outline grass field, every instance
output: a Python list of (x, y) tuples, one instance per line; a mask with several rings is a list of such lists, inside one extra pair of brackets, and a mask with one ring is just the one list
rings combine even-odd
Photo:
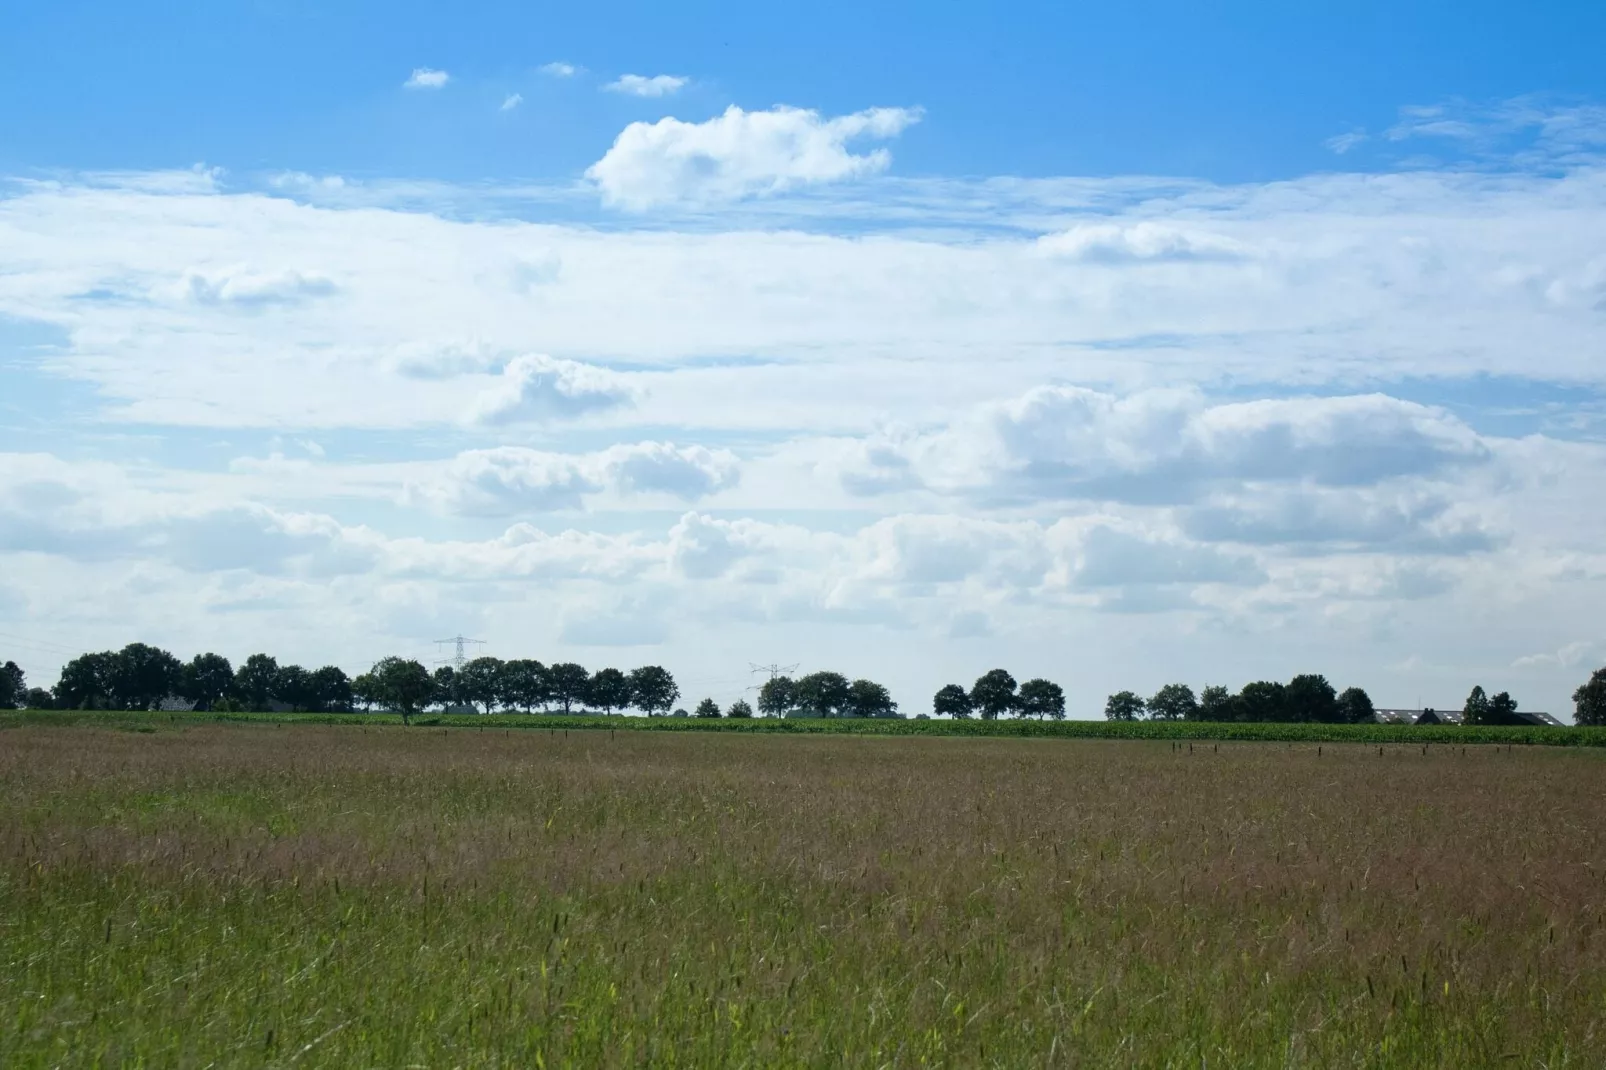
[(1606, 753), (1595, 748), (1386, 746), (1347, 744), (889, 737), (766, 733), (468, 731), (187, 721), (150, 731), (12, 722), (0, 743), (0, 1066), (836, 1066), (999, 1065), (1599, 1067), (1606, 1061)]

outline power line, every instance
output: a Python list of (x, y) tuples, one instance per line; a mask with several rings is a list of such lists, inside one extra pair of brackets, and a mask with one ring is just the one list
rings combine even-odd
[(470, 644), (484, 645), (486, 641), (464, 637), (460, 634), (450, 638), (435, 640), (436, 645), (455, 644), (455, 653), (452, 657), (439, 659), (439, 663), (451, 662), (455, 671), (460, 671), (466, 662), (465, 645)]
[(768, 672), (771, 681), (781, 675), (793, 673), (800, 667), (800, 662), (789, 665), (772, 664), (768, 665), (762, 665), (750, 663), (750, 673)]

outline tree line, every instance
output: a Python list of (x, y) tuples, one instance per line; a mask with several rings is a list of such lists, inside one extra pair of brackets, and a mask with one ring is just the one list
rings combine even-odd
[(984, 720), (993, 720), (1003, 717), (1063, 719), (1066, 714), (1064, 691), (1059, 685), (1045, 679), (1033, 679), (1017, 686), (1015, 678), (1004, 669), (993, 669), (980, 676), (968, 691), (959, 684), (948, 684), (938, 690), (933, 699), (933, 714), (959, 719), (968, 719), (974, 716)]
[[(28, 688), (21, 668), (8, 661), (0, 672), (0, 708), (150, 710), (172, 697), (209, 711), (282, 709), (303, 712), (345, 712), (380, 709), (401, 713), (405, 721), (433, 707), (447, 710), (467, 708), (488, 714), (500, 711), (572, 713), (581, 710), (611, 714), (634, 708), (649, 716), (668, 716), (682, 693), (671, 672), (660, 666), (589, 671), (577, 663), (483, 657), (430, 670), (414, 658), (386, 657), (353, 679), (335, 665), (309, 669), (260, 653), (249, 656), (237, 669), (222, 655), (204, 652), (184, 663), (166, 650), (135, 642), (119, 650), (83, 654), (66, 664), (54, 689)], [(778, 676), (759, 690), (759, 711), (766, 716), (840, 716), (897, 717), (897, 705), (884, 685), (865, 679), (850, 681), (835, 672), (819, 672), (794, 680)], [(739, 698), (724, 711), (712, 698), (704, 698), (692, 714), (673, 708), (674, 716), (752, 718), (754, 706)]]
[[(175, 696), (200, 708), (219, 711), (284, 709), (315, 712), (391, 709), (410, 717), (431, 707), (573, 712), (576, 708), (611, 713), (634, 708), (651, 717), (669, 714), (681, 693), (672, 675), (661, 666), (590, 671), (575, 663), (484, 657), (431, 671), (416, 660), (388, 656), (354, 679), (333, 664), (312, 670), (262, 654), (252, 654), (236, 669), (225, 656), (205, 652), (184, 663), (166, 650), (134, 642), (121, 650), (82, 654), (65, 665), (54, 688), (28, 687), (24, 671), (12, 660), (0, 665), (0, 709), (150, 709)], [(1286, 683), (1256, 681), (1233, 693), (1226, 687), (1208, 686), (1197, 694), (1186, 684), (1168, 684), (1147, 698), (1126, 690), (1107, 697), (1104, 715), (1111, 720), (1361, 723), (1374, 719), (1373, 702), (1363, 688), (1351, 687), (1340, 693), (1320, 674), (1304, 674)], [(767, 717), (900, 717), (899, 708), (884, 685), (824, 670), (801, 677), (775, 676), (758, 690), (757, 713)], [(955, 718), (1065, 718), (1065, 697), (1061, 686), (1040, 678), (1018, 684), (1008, 671), (996, 668), (980, 676), (969, 689), (955, 683), (942, 687), (933, 698), (932, 714)], [(1480, 685), (1471, 692), (1461, 712), (1468, 725), (1510, 723), (1519, 706), (1506, 691), (1489, 697)], [(1606, 668), (1601, 668), (1573, 693), (1575, 724), (1606, 726)], [(740, 698), (724, 710), (705, 697), (687, 717), (754, 717), (754, 707)]]
[(1301, 674), (1287, 683), (1260, 681), (1247, 684), (1235, 694), (1223, 686), (1205, 686), (1197, 696), (1189, 685), (1180, 682), (1163, 686), (1148, 699), (1128, 690), (1108, 696), (1104, 716), (1112, 721), (1157, 720), (1288, 723), (1362, 723), (1374, 720), (1375, 707), (1366, 691), (1353, 686), (1340, 693), (1321, 674)]

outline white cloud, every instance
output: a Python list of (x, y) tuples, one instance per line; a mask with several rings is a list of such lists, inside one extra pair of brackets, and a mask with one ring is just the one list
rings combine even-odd
[(1191, 502), (1214, 488), (1246, 482), (1303, 483), (1329, 487), (1371, 486), (1398, 477), (1434, 476), (1488, 463), (1491, 453), (1472, 430), (1444, 411), (1380, 395), (1296, 398), (1212, 404), (1192, 391), (1145, 391), (1122, 397), (1082, 387), (1038, 387), (1013, 400), (985, 405), (946, 428), (928, 433), (866, 439), (850, 448), (831, 465), (845, 489), (854, 494), (873, 495), (918, 487), (993, 502), (1069, 500), (1169, 503)]
[(624, 406), (632, 401), (632, 392), (623, 378), (600, 367), (538, 355), (526, 355), (515, 358), (504, 367), (498, 382), (477, 394), (468, 412), (469, 421), (476, 424), (495, 425), (570, 418)]
[(516, 109), (523, 103), (523, 99), (522, 94), (515, 92), (505, 97), (499, 109), (504, 112)]
[(450, 81), (450, 75), (445, 71), (425, 67), (414, 69), (404, 85), (407, 89), (428, 89), (432, 90), (442, 88)]
[(471, 516), (506, 516), (582, 509), (588, 499), (607, 491), (620, 495), (660, 494), (682, 502), (697, 501), (738, 484), (740, 464), (732, 453), (698, 446), (678, 447), (670, 443), (644, 442), (615, 445), (592, 454), (561, 454), (511, 446), (466, 451), (407, 483), (403, 499), (446, 512)]
[(1338, 155), (1343, 155), (1367, 141), (1368, 135), (1360, 131), (1353, 131), (1331, 137), (1325, 140), (1324, 144), (1329, 150)]
[(559, 61), (554, 61), (545, 64), (538, 69), (541, 73), (551, 77), (560, 78), (567, 78), (575, 76), (581, 69), (570, 63)]
[(689, 83), (689, 78), (669, 75), (644, 76), (633, 74), (626, 74), (602, 87), (606, 90), (639, 97), (656, 98), (674, 94)]
[(890, 155), (884, 148), (858, 155), (848, 151), (848, 143), (863, 139), (881, 140), (896, 136), (920, 118), (917, 109), (876, 108), (828, 120), (815, 111), (785, 107), (749, 113), (733, 105), (719, 116), (698, 124), (672, 118), (629, 124), (606, 154), (586, 172), (608, 202), (636, 210), (680, 201), (705, 202), (735, 199), (876, 173), (889, 167)]
[(1110, 264), (1175, 261), (1231, 261), (1245, 258), (1250, 252), (1238, 242), (1202, 231), (1184, 229), (1146, 221), (1130, 225), (1110, 224), (1080, 224), (1068, 230), (1039, 238), (1037, 248), (1047, 255), (1091, 263)]
[(198, 270), (186, 271), (176, 287), (176, 292), (188, 300), (207, 305), (258, 306), (297, 304), (309, 300), (334, 294), (338, 288), (331, 279), (321, 273), (292, 270), (270, 271), (254, 271), (241, 265), (210, 272)]

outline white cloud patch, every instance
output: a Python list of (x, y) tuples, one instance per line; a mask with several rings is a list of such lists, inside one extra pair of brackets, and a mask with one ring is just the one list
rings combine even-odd
[(1132, 225), (1110, 224), (1081, 224), (1068, 230), (1039, 238), (1037, 246), (1046, 255), (1090, 263), (1115, 265), (1128, 263), (1182, 261), (1227, 261), (1244, 259), (1250, 252), (1239, 242), (1203, 231), (1185, 229), (1152, 222), (1140, 222)]
[(784, 107), (751, 113), (733, 105), (719, 116), (698, 124), (673, 118), (629, 124), (608, 152), (586, 172), (608, 203), (639, 210), (677, 202), (703, 203), (736, 199), (873, 174), (890, 166), (890, 154), (883, 148), (856, 155), (848, 149), (850, 143), (862, 140), (882, 140), (896, 136), (920, 117), (918, 110), (880, 107), (828, 120), (813, 110)]
[(333, 280), (319, 273), (293, 270), (257, 271), (241, 265), (211, 271), (201, 270), (188, 270), (173, 290), (184, 298), (202, 305), (227, 305), (245, 307), (296, 304), (333, 294), (338, 290)]
[(656, 442), (615, 445), (593, 454), (561, 454), (510, 446), (467, 451), (406, 485), (404, 500), (441, 511), (463, 515), (496, 517), (583, 509), (587, 499), (607, 491), (617, 495), (660, 494), (681, 502), (697, 501), (737, 485), (740, 469), (738, 459), (728, 451)]
[(450, 75), (445, 71), (424, 67), (414, 69), (404, 84), (404, 88), (419, 90), (435, 90), (443, 88), (450, 80)]
[(621, 407), (632, 402), (632, 391), (622, 377), (600, 367), (538, 355), (524, 355), (509, 361), (495, 385), (483, 390), (476, 396), (468, 413), (469, 423), (489, 426), (568, 419)]
[(539, 69), (540, 73), (550, 77), (559, 78), (570, 78), (579, 73), (580, 68), (570, 63), (559, 61), (554, 61), (542, 65)]
[(669, 75), (644, 76), (633, 74), (625, 74), (603, 87), (606, 91), (647, 98), (656, 98), (672, 95), (688, 84), (690, 80), (686, 77)]
[(513, 110), (519, 107), (523, 102), (523, 98), (521, 93), (514, 92), (506, 96), (500, 105), (499, 110), (505, 112)]
[(1085, 387), (1038, 387), (1013, 400), (984, 406), (967, 418), (934, 432), (866, 440), (834, 463), (839, 480), (851, 494), (872, 495), (917, 487), (994, 502), (1065, 500), (1177, 503), (1191, 502), (1216, 487), (1246, 482), (1307, 483), (1328, 487), (1371, 486), (1393, 478), (1432, 476), (1489, 462), (1489, 449), (1471, 429), (1444, 411), (1380, 395), (1296, 398), (1212, 404), (1193, 391), (1145, 391), (1122, 397)]

